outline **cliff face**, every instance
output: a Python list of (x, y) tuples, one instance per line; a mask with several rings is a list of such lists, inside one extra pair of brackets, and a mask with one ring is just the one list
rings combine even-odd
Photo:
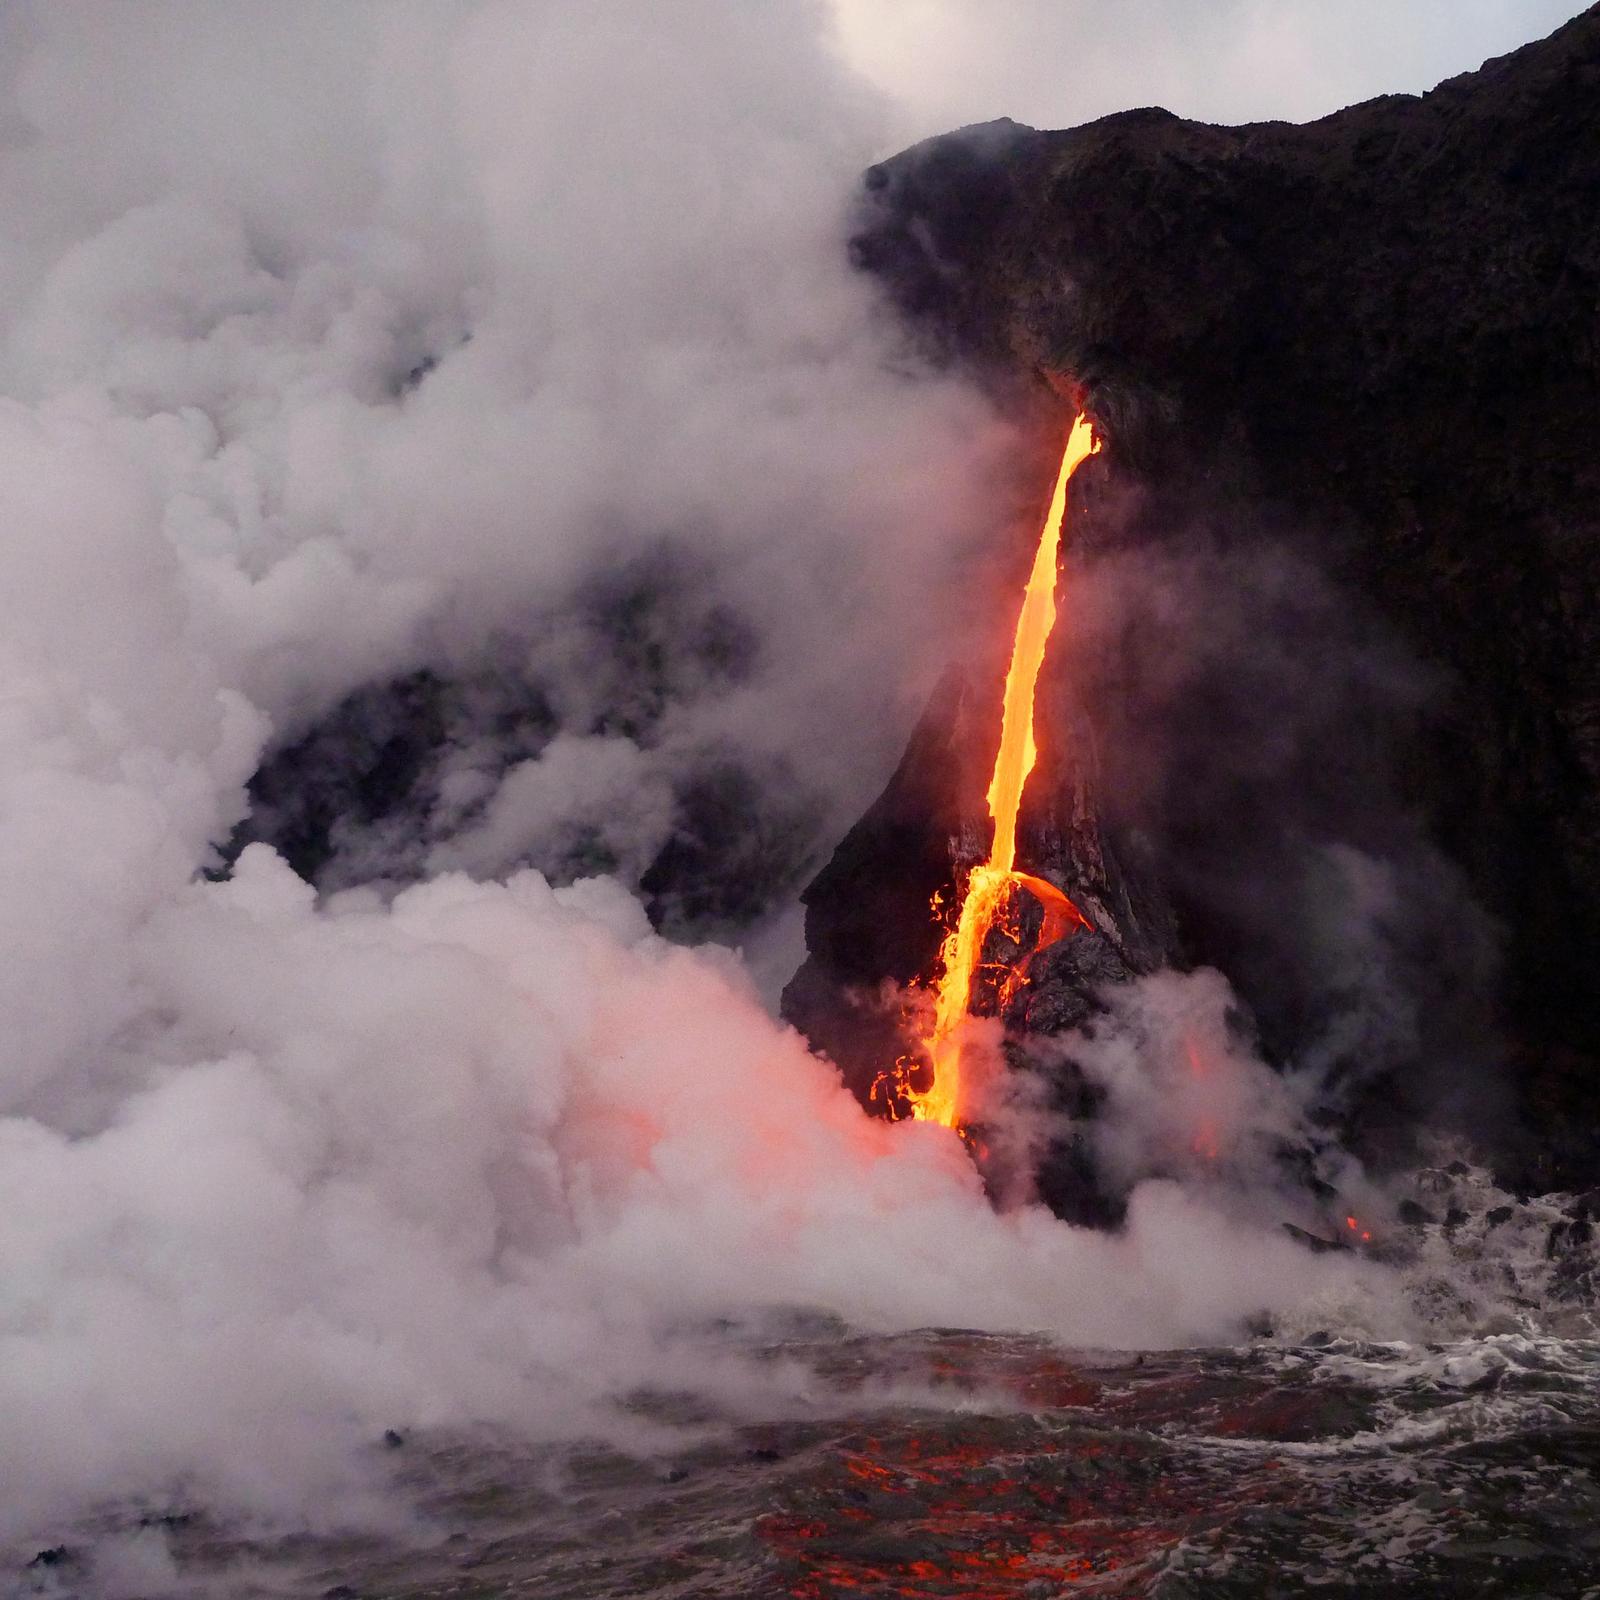
[[(1505, 1153), (1526, 1183), (1594, 1180), (1600, 1120), (1600, 857), (1600, 6), (1549, 38), (1420, 97), (1386, 97), (1304, 126), (1208, 127), (1149, 109), (1060, 133), (996, 123), (927, 142), (869, 172), (856, 253), (930, 343), (1043, 415), (1065, 388), (1081, 394), (1111, 441), (1090, 482), (1086, 560), (1173, 562), (1203, 544), (1217, 591), (1254, 596), (1182, 690), (1162, 698), (1109, 635), (1074, 664), (1097, 733), (1104, 832), (1143, 839), (1178, 919), (1173, 947), (1228, 971), (1285, 1055), (1325, 1003), (1306, 958), (1286, 965), (1271, 943), (1306, 891), (1308, 839), (1387, 865), (1398, 900), (1396, 950), (1416, 1022), (1375, 1101), (1421, 1115), (1458, 1060), (1480, 1059), (1511, 1085), (1530, 1141)], [(872, 874), (899, 881), (907, 909), (950, 858), (961, 807), (926, 810), (939, 732), (925, 723), (894, 786), (811, 891), (810, 1012), (827, 982), (906, 976), (922, 947), (885, 954), (836, 910), (843, 896), (863, 923)], [(1254, 885), (1300, 885), (1229, 898), (1229, 863)], [(1240, 761), (1238, 749), (1293, 745), (1281, 760)], [(1286, 668), (1299, 654), (1317, 662), (1313, 690)]]

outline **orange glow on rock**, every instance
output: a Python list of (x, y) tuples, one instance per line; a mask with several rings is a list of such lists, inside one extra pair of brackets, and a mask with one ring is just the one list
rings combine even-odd
[(1071, 429), (1018, 618), (1014, 647), (1006, 678), (1000, 744), (986, 798), (995, 829), (989, 858), (970, 872), (956, 923), (942, 943), (932, 1032), (923, 1042), (933, 1068), (933, 1081), (925, 1091), (909, 1093), (914, 1117), (957, 1128), (961, 1121), (960, 1028), (970, 1010), (974, 980), (988, 934), (1009, 895), (1019, 887), (1035, 895), (1044, 907), (1045, 927), (1038, 948), (1061, 937), (1076, 926), (1090, 927), (1080, 910), (1055, 886), (1015, 870), (1017, 820), (1024, 788), (1038, 757), (1033, 721), (1035, 690), (1047, 644), (1055, 624), (1057, 568), (1069, 481), (1081, 463), (1101, 448), (1090, 421), (1079, 413)]
[[(1216, 1124), (1212, 1116), (1201, 1114), (1191, 1145), (1193, 1152), (1210, 1161), (1216, 1161), (1220, 1155), (1220, 1142)], [(1209, 1069), (1192, 1036), (1185, 1035), (1184, 1046), (1189, 1071), (1195, 1079), (1203, 1081), (1210, 1076)]]

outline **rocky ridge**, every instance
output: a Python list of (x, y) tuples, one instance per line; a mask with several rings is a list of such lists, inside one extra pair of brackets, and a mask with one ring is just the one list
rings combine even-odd
[[(1336, 991), (1315, 904), (1330, 861), (1387, 886), (1368, 918), (1394, 1015), (1329, 1056), (1349, 1133), (1378, 1153), (1403, 1149), (1406, 1130), (1440, 1117), (1489, 1139), (1506, 1180), (1524, 1189), (1593, 1186), (1600, 1172), (1600, 667), (1600, 6), (1548, 38), (1420, 96), (1388, 96), (1303, 126), (1210, 127), (1145, 109), (1058, 133), (1001, 121), (928, 141), (868, 172), (854, 249), (929, 350), (976, 373), (1048, 439), (1071, 400), (1087, 404), (1112, 446), (1088, 467), (1068, 546), (1093, 614), (1098, 571), (1106, 605), (1047, 664), (1049, 755), (1031, 785), (1022, 864), (1097, 904), (1112, 968), (1064, 975), (1050, 1029), (1068, 1025), (1097, 980), (1171, 959), (1221, 966), (1255, 1013), (1266, 1053), (1284, 1061), (1374, 1000)], [(788, 993), (788, 1013), (837, 1056), (858, 1091), (884, 1022), (876, 993), (928, 971), (936, 940), (927, 898), (982, 849), (982, 812), (963, 764), (995, 696), (992, 662), (942, 685), (889, 786), (807, 891), (809, 962)], [(1162, 634), (1146, 604), (1153, 577), (1203, 598)]]

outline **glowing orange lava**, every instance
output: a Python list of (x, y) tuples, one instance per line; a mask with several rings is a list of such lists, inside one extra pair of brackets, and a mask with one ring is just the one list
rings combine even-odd
[[(1200, 1118), (1191, 1146), (1194, 1152), (1208, 1160), (1216, 1161), (1220, 1154), (1220, 1143), (1215, 1120), (1206, 1114)], [(1193, 1038), (1186, 1035), (1184, 1041), (1186, 1057), (1190, 1072), (1195, 1079), (1204, 1082), (1210, 1075), (1210, 1071)]]
[(1014, 647), (1005, 685), (1001, 738), (986, 802), (995, 826), (990, 857), (970, 873), (957, 921), (943, 942), (932, 1033), (923, 1043), (933, 1064), (933, 1080), (926, 1092), (909, 1094), (914, 1117), (958, 1127), (961, 1108), (960, 1028), (970, 1009), (974, 977), (987, 936), (1011, 889), (1022, 886), (1041, 900), (1046, 914), (1046, 932), (1059, 939), (1073, 922), (1089, 926), (1079, 910), (1056, 887), (1014, 870), (1018, 811), (1026, 782), (1038, 756), (1033, 724), (1035, 690), (1046, 647), (1055, 623), (1057, 567), (1069, 480), (1082, 462), (1101, 448), (1088, 419), (1079, 413), (1069, 436), (1018, 619)]

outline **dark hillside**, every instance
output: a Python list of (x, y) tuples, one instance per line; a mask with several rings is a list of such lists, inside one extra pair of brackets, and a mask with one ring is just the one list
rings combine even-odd
[[(1084, 663), (1103, 765), (1108, 838), (1123, 824), (1152, 841), (1189, 959), (1222, 964), (1286, 1052), (1320, 1001), (1269, 947), (1285, 907), (1217, 903), (1223, 861), (1258, 883), (1283, 879), (1298, 841), (1330, 838), (1389, 861), (1420, 917), (1397, 958), (1418, 1010), (1416, 1063), (1398, 1062), (1380, 1099), (1407, 1101), (1407, 1073), (1435, 1096), (1457, 1056), (1498, 1065), (1534, 1138), (1505, 1152), (1529, 1184), (1600, 1180), (1600, 261), (1600, 6), (1545, 40), (1419, 96), (1388, 96), (1303, 126), (1208, 127), (1145, 109), (1059, 133), (998, 122), (926, 142), (869, 172), (856, 253), (932, 346), (1014, 396), (1079, 393), (1113, 443), (1088, 484), (1090, 524), (1077, 549), (1125, 557), (1204, 532), (1212, 547), (1272, 545), (1316, 575), (1310, 589), (1250, 612), (1250, 636), (1333, 664), (1393, 655), (1395, 671), (1349, 671), (1350, 692), (1326, 697), (1306, 750), (1256, 774), (1217, 753), (1219, 741), (1271, 743), (1274, 720), (1302, 714), (1243, 658), (1161, 707), (1169, 757), (1159, 785), (1117, 768), (1120, 749), (1138, 746), (1126, 669)], [(839, 863), (813, 887), (808, 1010), (829, 984), (871, 976), (873, 952), (838, 960)], [(1446, 868), (1422, 886), (1431, 852), (1454, 866), (1477, 913), (1461, 912)], [(898, 791), (884, 801), (903, 836), (916, 799)], [(939, 849), (952, 832), (946, 817), (927, 828)], [(840, 855), (859, 858), (871, 841), (854, 835)], [(925, 838), (910, 853), (927, 878)], [(1209, 742), (1184, 738), (1206, 720)]]

